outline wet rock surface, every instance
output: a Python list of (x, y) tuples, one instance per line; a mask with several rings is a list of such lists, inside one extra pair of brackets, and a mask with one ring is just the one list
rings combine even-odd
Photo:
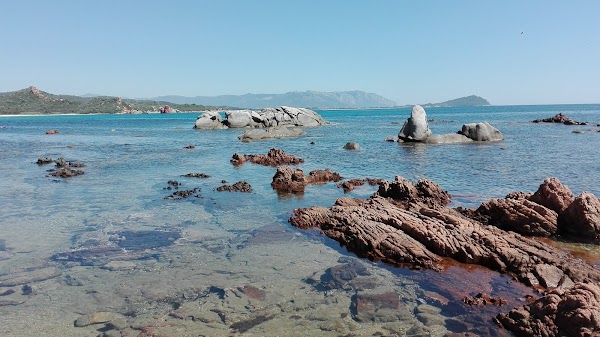
[(507, 313), (498, 315), (497, 320), (502, 326), (511, 331), (517, 336), (546, 336), (550, 337), (567, 336), (600, 336), (600, 288), (597, 284), (585, 283), (577, 283), (570, 288), (553, 290), (531, 304), (516, 308)]
[(502, 306), (507, 304), (507, 301), (500, 297), (493, 297), (488, 294), (480, 293), (474, 296), (468, 296), (463, 299), (464, 303), (470, 306), (482, 306), (491, 305)]
[(240, 181), (230, 185), (223, 185), (215, 189), (218, 191), (239, 192), (248, 193), (252, 192), (252, 188), (250, 184), (248, 182), (244, 181)]
[(286, 192), (303, 192), (308, 184), (319, 184), (326, 183), (331, 181), (336, 182), (341, 180), (344, 178), (338, 173), (334, 172), (329, 169), (321, 170), (314, 170), (309, 173), (309, 175), (305, 175), (301, 169), (294, 169), (286, 165), (277, 167), (277, 170), (273, 178), (271, 185), (275, 190)]
[(283, 150), (276, 148), (271, 148), (267, 154), (253, 154), (247, 155), (236, 153), (232, 156), (231, 163), (236, 166), (244, 164), (245, 162), (249, 162), (261, 165), (267, 166), (296, 165), (304, 162), (303, 159), (291, 154), (286, 154)]

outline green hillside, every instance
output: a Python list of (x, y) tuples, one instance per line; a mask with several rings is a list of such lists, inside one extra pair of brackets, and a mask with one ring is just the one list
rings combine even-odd
[(84, 97), (68, 95), (55, 95), (40, 90), (32, 86), (28, 88), (12, 92), (0, 93), (0, 114), (8, 115), (29, 114), (80, 114), (113, 113), (129, 113), (158, 112), (166, 106), (170, 107), (171, 112), (179, 111), (183, 112), (188, 111), (198, 111), (210, 109), (217, 109), (222, 107), (215, 107), (192, 104), (175, 104), (161, 101), (141, 100), (123, 99), (119, 97), (102, 96), (94, 97)]

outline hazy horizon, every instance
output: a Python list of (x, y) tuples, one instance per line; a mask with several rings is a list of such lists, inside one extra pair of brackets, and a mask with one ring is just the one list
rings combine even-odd
[(260, 1), (178, 1), (173, 4), (160, 1), (94, 2), (64, 1), (54, 3), (36, 0), (25, 3), (11, 2), (4, 5), (6, 30), (1, 33), (6, 52), (0, 55), (3, 76), (0, 80), (0, 92), (16, 91), (33, 85), (49, 93), (79, 95), (88, 94), (141, 98), (174, 95), (187, 97), (254, 94), (276, 94), (297, 91), (363, 91), (380, 95), (399, 104), (435, 103), (471, 95), (481, 96), (494, 105), (549, 104), (600, 104), (600, 22), (595, 18), (600, 9), (600, 3), (595, 1), (568, 3), (557, 1), (513, 1), (498, 3), (421, 1), (417, 3), (386, 0), (369, 2), (335, 0), (323, 2), (309, 0), (300, 2)]

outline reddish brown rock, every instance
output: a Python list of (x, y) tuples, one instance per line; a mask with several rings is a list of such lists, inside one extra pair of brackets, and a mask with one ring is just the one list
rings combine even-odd
[(386, 181), (382, 179), (372, 178), (365, 178), (363, 179), (353, 179), (345, 181), (336, 185), (339, 188), (343, 188), (344, 192), (346, 193), (351, 191), (355, 189), (356, 187), (361, 186), (367, 183), (372, 186), (374, 186), (380, 183)]
[(293, 169), (288, 166), (279, 166), (273, 178), (272, 185), (273, 188), (279, 191), (296, 192), (303, 192), (305, 188), (308, 184), (317, 184), (332, 181), (336, 182), (343, 179), (339, 174), (328, 169), (311, 171), (307, 177), (301, 169)]
[(266, 297), (266, 292), (251, 285), (246, 285), (242, 287), (237, 288), (242, 292), (248, 297), (255, 300), (263, 301)]
[(588, 192), (584, 192), (574, 200), (559, 218), (559, 224), (561, 232), (566, 234), (580, 241), (600, 244), (600, 200), (595, 196)]
[(560, 251), (549, 245), (491, 226), (485, 226), (480, 223), (463, 217), (457, 212), (447, 209), (437, 210), (421, 206), (417, 211), (409, 210), (403, 205), (386, 198), (377, 196), (367, 200), (340, 198), (331, 209), (316, 207), (295, 210), (290, 222), (298, 228), (319, 227), (323, 233), (339, 242), (357, 255), (394, 264), (402, 264), (414, 268), (442, 269), (442, 257), (448, 257), (463, 263), (478, 264), (503, 273), (510, 273), (522, 282), (532, 285), (541, 285), (550, 283), (550, 278), (535, 272), (540, 265), (548, 265), (556, 267), (562, 274), (559, 284), (582, 281), (600, 281), (600, 271), (567, 253)]
[(497, 322), (517, 336), (539, 336), (552, 337), (567, 336), (571, 337), (600, 336), (600, 288), (597, 284), (585, 283), (578, 283), (568, 289), (558, 289), (550, 292), (541, 298), (532, 303), (497, 316)]
[(400, 304), (399, 294), (395, 292), (386, 292), (384, 293), (358, 293), (352, 297), (351, 310), (355, 319), (360, 322), (377, 321), (381, 322), (398, 320), (398, 311)]
[(268, 166), (292, 165), (296, 165), (304, 162), (304, 160), (294, 155), (290, 155), (286, 154), (283, 150), (276, 148), (271, 148), (266, 155), (262, 154), (256, 154), (246, 155), (235, 153), (230, 161), (233, 165), (240, 165), (248, 161), (257, 164)]
[(538, 189), (529, 199), (534, 202), (544, 206), (560, 214), (569, 206), (574, 199), (574, 196), (571, 190), (566, 185), (562, 184), (558, 178), (546, 178)]
[(489, 218), (488, 223), (495, 226), (529, 236), (551, 236), (557, 233), (557, 223), (558, 215), (554, 211), (543, 206), (525, 199), (493, 199), (482, 204), (477, 210), (477, 212), (486, 216)]
[(59, 134), (59, 131), (54, 129), (50, 129), (52, 130), (47, 130), (45, 133), (45, 134), (50, 135), (55, 134)]
[(422, 205), (433, 208), (444, 208), (450, 201), (450, 196), (446, 191), (442, 190), (440, 186), (426, 179), (419, 180), (416, 185), (400, 176), (396, 176), (394, 181), (390, 182), (386, 181), (381, 182), (378, 190), (377, 195), (384, 197), (393, 199), (404, 202), (408, 205), (414, 205), (418, 208)]

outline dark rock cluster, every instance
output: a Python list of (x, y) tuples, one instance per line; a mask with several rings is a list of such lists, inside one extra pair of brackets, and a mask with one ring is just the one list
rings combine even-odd
[(267, 154), (253, 154), (247, 155), (236, 153), (235, 152), (230, 161), (233, 165), (239, 165), (243, 164), (248, 161), (257, 164), (267, 166), (294, 165), (296, 165), (304, 162), (304, 160), (294, 155), (286, 154), (283, 150), (276, 148), (271, 148)]
[(542, 119), (538, 119), (531, 121), (534, 123), (561, 123), (567, 125), (586, 125), (589, 123), (575, 121), (562, 113), (559, 113), (551, 117)]

